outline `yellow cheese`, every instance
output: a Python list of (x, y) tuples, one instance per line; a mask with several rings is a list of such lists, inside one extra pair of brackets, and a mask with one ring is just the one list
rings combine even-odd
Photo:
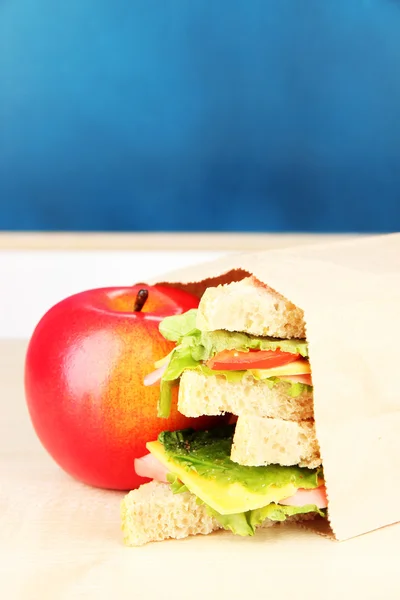
[(304, 359), (300, 359), (293, 362), (282, 366), (276, 367), (269, 369), (252, 369), (250, 372), (254, 374), (257, 378), (262, 379), (266, 379), (270, 377), (274, 377), (296, 375), (310, 374), (311, 372), (309, 361)]
[(187, 488), (209, 506), (221, 514), (232, 514), (244, 512), (263, 507), (271, 503), (276, 503), (295, 494), (297, 487), (293, 484), (289, 484), (283, 487), (278, 488), (274, 486), (269, 487), (261, 493), (255, 493), (250, 490), (238, 482), (232, 484), (226, 483), (222, 483), (214, 479), (208, 479), (200, 475), (193, 470), (189, 471), (182, 466), (171, 459), (166, 453), (163, 445), (157, 441), (147, 443), (146, 447), (149, 451), (153, 455), (185, 484)]

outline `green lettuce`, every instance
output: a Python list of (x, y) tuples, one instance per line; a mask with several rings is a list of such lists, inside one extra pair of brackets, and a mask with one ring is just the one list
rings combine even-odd
[(179, 479), (175, 474), (169, 472), (166, 476), (167, 480), (170, 484), (171, 489), (174, 494), (183, 493), (183, 492), (187, 492), (189, 491), (186, 485), (182, 482)]
[(309, 469), (304, 467), (275, 465), (261, 466), (244, 466), (232, 461), (230, 457), (233, 440), (235, 425), (225, 425), (205, 431), (196, 431), (189, 429), (174, 431), (165, 431), (159, 434), (158, 440), (164, 447), (166, 453), (173, 462), (182, 466), (188, 471), (194, 471), (203, 478), (216, 480), (222, 487), (238, 483), (255, 493), (259, 493), (271, 486), (279, 488), (292, 484), (298, 488), (311, 489), (318, 487), (322, 469)]
[(200, 332), (196, 327), (196, 321), (197, 309), (192, 309), (179, 315), (175, 315), (164, 318), (159, 325), (159, 330), (165, 339), (178, 343), (180, 343), (184, 337), (195, 335)]
[(205, 505), (207, 511), (209, 515), (214, 517), (216, 520), (224, 529), (232, 531), (234, 534), (242, 536), (250, 536), (254, 535), (257, 526), (261, 525), (266, 519), (282, 522), (288, 517), (299, 514), (314, 513), (324, 517), (326, 513), (314, 505), (296, 506), (286, 506), (272, 503), (262, 508), (241, 513), (226, 515), (222, 515), (207, 505)]
[(259, 350), (275, 350), (279, 348), (284, 352), (299, 354), (304, 357), (308, 357), (308, 346), (306, 341), (301, 339), (282, 339), (270, 337), (260, 337), (238, 332), (231, 332), (223, 330), (206, 332), (202, 332), (196, 328), (196, 309), (192, 309), (183, 314), (166, 317), (160, 324), (159, 329), (164, 338), (191, 349), (192, 357), (198, 361), (206, 361), (219, 352), (226, 350), (238, 350), (242, 351)]
[(230, 332), (223, 330), (200, 333), (200, 342), (195, 350), (196, 356), (200, 360), (207, 360), (219, 352), (226, 350), (238, 350), (242, 351), (259, 350), (274, 350), (281, 349), (281, 351), (295, 354), (299, 354), (304, 357), (308, 357), (308, 348), (306, 340), (294, 339), (283, 339), (268, 337), (259, 337), (237, 332)]

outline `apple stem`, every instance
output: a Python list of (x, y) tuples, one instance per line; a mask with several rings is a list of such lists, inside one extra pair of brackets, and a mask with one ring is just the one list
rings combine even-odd
[(149, 293), (148, 289), (140, 289), (137, 294), (134, 306), (134, 312), (140, 312), (143, 308), (148, 298)]

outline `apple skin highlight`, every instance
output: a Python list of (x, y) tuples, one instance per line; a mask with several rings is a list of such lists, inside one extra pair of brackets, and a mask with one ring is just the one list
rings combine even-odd
[[(202, 428), (215, 424), (216, 418), (204, 417), (190, 420), (177, 412), (177, 388), (170, 417), (165, 419), (157, 418), (158, 386), (144, 387), (143, 378), (154, 369), (154, 363), (170, 352), (175, 345), (162, 337), (158, 329), (160, 321), (166, 316), (181, 313), (198, 306), (198, 299), (190, 294), (173, 288), (141, 285), (123, 288), (106, 288), (85, 291), (65, 299), (50, 309), (39, 322), (29, 343), (25, 365), (25, 392), (29, 413), (35, 430), (42, 444), (57, 463), (73, 477), (92, 486), (121, 490), (133, 489), (148, 481), (135, 473), (133, 460), (146, 454), (146, 442), (156, 439), (160, 431), (180, 429), (187, 427)], [(133, 310), (138, 292), (144, 288), (148, 289), (148, 297), (140, 313)]]

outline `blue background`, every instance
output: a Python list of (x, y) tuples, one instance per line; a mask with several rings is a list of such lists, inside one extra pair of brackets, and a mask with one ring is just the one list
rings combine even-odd
[(400, 231), (400, 2), (389, 0), (0, 0), (0, 229), (136, 230), (375, 231)]

